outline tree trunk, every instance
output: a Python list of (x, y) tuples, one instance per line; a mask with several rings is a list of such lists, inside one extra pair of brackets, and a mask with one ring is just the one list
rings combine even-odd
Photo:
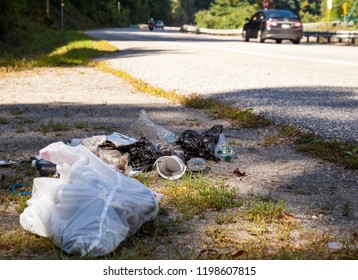
[(46, 15), (49, 20), (50, 18), (50, 9), (49, 0), (46, 0)]

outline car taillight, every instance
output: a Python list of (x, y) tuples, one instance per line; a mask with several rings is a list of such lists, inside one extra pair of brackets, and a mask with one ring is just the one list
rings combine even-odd
[(302, 27), (303, 26), (302, 22), (296, 22), (292, 25), (295, 27)]
[(271, 19), (267, 20), (269, 21), (265, 21), (267, 22), (265, 23), (267, 27), (276, 26), (278, 25), (277, 22)]

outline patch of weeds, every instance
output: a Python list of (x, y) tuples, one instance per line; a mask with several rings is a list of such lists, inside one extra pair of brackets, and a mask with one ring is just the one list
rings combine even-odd
[(24, 117), (20, 116), (22, 117), (18, 117), (18, 121), (17, 123), (22, 125), (25, 124), (30, 124), (35, 123), (35, 119), (32, 117)]
[(52, 132), (67, 131), (71, 129), (71, 126), (66, 122), (56, 122), (52, 119), (50, 120), (49, 120), (47, 124), (43, 124), (42, 123), (41, 128), (44, 134), (45, 133)]
[(222, 118), (230, 120), (234, 124), (240, 127), (253, 128), (262, 127), (270, 125), (272, 122), (262, 116), (254, 114), (252, 108), (245, 109), (241, 109), (213, 98), (205, 98), (201, 96), (196, 94), (188, 95), (183, 101), (182, 99), (182, 104), (190, 108), (203, 109), (212, 115), (217, 118)]
[(13, 258), (14, 257), (28, 259), (28, 258), (41, 259), (48, 259), (56, 257), (52, 253), (54, 249), (54, 245), (50, 239), (38, 236), (30, 233), (22, 229), (10, 229), (12, 230), (4, 229), (0, 229), (0, 250), (3, 252), (8, 252), (9, 257)]
[(344, 216), (348, 216), (351, 211), (351, 208), (350, 203), (351, 202), (347, 201), (343, 204), (342, 209), (342, 213)]
[(216, 215), (215, 216), (215, 222), (220, 225), (227, 224), (235, 223), (237, 222), (237, 218), (238, 214), (237, 211), (235, 211), (231, 209), (229, 209), (223, 214), (219, 213)]
[(262, 146), (268, 146), (277, 144), (279, 141), (279, 139), (277, 135), (273, 134), (274, 135), (265, 136), (263, 140)]
[(301, 137), (299, 138), (311, 136), (313, 135), (310, 133), (304, 132), (295, 127), (294, 127), (290, 125), (280, 125), (278, 135), (279, 133), (279, 137), (286, 138), (294, 138)]
[(334, 201), (328, 201), (322, 204), (318, 205), (317, 205), (313, 211), (313, 214), (327, 214), (334, 210), (334, 209), (336, 206), (336, 202)]
[(110, 131), (114, 128), (113, 127), (107, 124), (103, 123), (94, 123), (92, 126), (94, 130), (101, 130)]
[(358, 148), (357, 143), (353, 142), (346, 142), (340, 141), (336, 139), (329, 140), (325, 140), (321, 138), (317, 138), (312, 141), (296, 145), (296, 150), (312, 156), (316, 156), (331, 162), (337, 163), (349, 169), (358, 170), (358, 153), (357, 155)]
[(272, 222), (280, 220), (284, 217), (285, 211), (285, 203), (282, 201), (275, 202), (271, 200), (267, 200), (267, 201), (259, 199), (255, 199), (251, 200), (245, 200), (243, 209), (242, 213), (245, 220), (252, 221), (257, 221)]
[(0, 74), (3, 70), (5, 72), (16, 71), (38, 67), (54, 67), (67, 66), (88, 65), (92, 64), (91, 58), (97, 57), (106, 54), (112, 53), (118, 51), (117, 49), (105, 41), (94, 40), (80, 31), (65, 31), (43, 36), (34, 41), (24, 45), (22, 48), (16, 49), (7, 55), (8, 56), (0, 61)]
[[(14, 195), (12, 201), (16, 201), (16, 212), (20, 214), (24, 212), (25, 208), (27, 208), (27, 202), (31, 197), (31, 195)], [(27, 187), (18, 191), (31, 191), (31, 187)]]
[(352, 159), (357, 159), (358, 157), (358, 146), (354, 147), (351, 150), (345, 151), (345, 155)]
[(25, 131), (24, 127), (22, 126), (18, 126), (17, 128), (16, 126), (15, 132), (18, 133), (24, 133)]
[(76, 122), (75, 124), (75, 128), (80, 129), (86, 129), (90, 126), (89, 125), (87, 121), (82, 121), (84, 122)]
[(227, 186), (222, 181), (218, 186), (211, 180), (200, 175), (198, 175), (193, 178), (189, 175), (184, 175), (181, 180), (173, 181), (169, 181), (162, 187), (160, 191), (164, 196), (161, 202), (164, 205), (175, 208), (182, 214), (184, 219), (190, 219), (197, 215), (201, 214), (207, 210), (213, 210), (218, 211), (222, 209), (226, 209), (237, 205), (237, 193), (235, 189)]
[(18, 116), (24, 113), (24, 111), (19, 108), (16, 108), (12, 110), (11, 109), (10, 114), (11, 114), (15, 116)]
[(66, 110), (63, 114), (64, 117), (67, 118), (71, 117), (71, 114), (69, 110), (67, 108)]
[(0, 124), (4, 124), (2, 125), (7, 124), (9, 123), (8, 119), (4, 117), (0, 117)]
[(253, 152), (252, 153), (257, 151), (257, 148), (253, 147), (248, 147), (247, 149), (249, 152)]
[(153, 173), (143, 172), (142, 172), (135, 175), (134, 178), (140, 182), (144, 185), (148, 187), (149, 187), (155, 183), (157, 175), (154, 175)]

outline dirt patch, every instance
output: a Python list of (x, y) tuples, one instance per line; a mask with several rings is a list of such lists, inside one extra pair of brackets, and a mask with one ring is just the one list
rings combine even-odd
[[(39, 150), (51, 143), (58, 141), (66, 142), (74, 138), (80, 138), (117, 132), (127, 134), (131, 123), (138, 118), (140, 110), (145, 109), (150, 119), (174, 132), (180, 133), (187, 129), (206, 130), (216, 124), (224, 125), (226, 138), (235, 150), (237, 157), (231, 162), (208, 162), (209, 171), (206, 175), (214, 180), (223, 180), (227, 185), (238, 189), (238, 197), (257, 196), (262, 198), (285, 202), (288, 214), (302, 229), (290, 232), (290, 242), (300, 250), (308, 241), (302, 232), (325, 234), (329, 235), (327, 241), (348, 242), (350, 248), (356, 249), (358, 217), (358, 173), (318, 159), (314, 159), (297, 153), (288, 145), (263, 146), (264, 137), (275, 133), (275, 128), (257, 129), (241, 129), (232, 127), (228, 121), (212, 119), (200, 111), (186, 108), (171, 103), (166, 100), (137, 92), (123, 80), (92, 68), (76, 67), (77, 68), (41, 69), (2, 76), (0, 80), (0, 160), (28, 161), (32, 157), (37, 155)], [(140, 240), (140, 244), (145, 244), (146, 234), (163, 225), (171, 224), (170, 230), (175, 232), (162, 232), (162, 236), (172, 235), (170, 242), (159, 244), (147, 258), (158, 259), (199, 258), (210, 255), (214, 258), (230, 258), (235, 257), (256, 258), (252, 255), (239, 252), (247, 250), (233, 245), (244, 241), (247, 243), (257, 235), (257, 224), (253, 225), (256, 229), (251, 233), (237, 221), (220, 223), (218, 217), (229, 218), (227, 211), (217, 211), (213, 210), (178, 224), (175, 213), (161, 213), (161, 218), (153, 225), (146, 225), (135, 237), (124, 244), (119, 258), (139, 258), (128, 253), (135, 240)], [(33, 177), (38, 175), (28, 167), (22, 170), (11, 168), (1, 168), (0, 203), (0, 226), (2, 237), (10, 230), (21, 230), (18, 220), (19, 214), (18, 206), (25, 202), (11, 196), (11, 186), (15, 183), (25, 182), (31, 187)], [(263, 229), (272, 233), (271, 251), (280, 246), (274, 227)], [(43, 253), (39, 253), (30, 258), (42, 258)], [(239, 169), (246, 176), (239, 176), (235, 169)], [(0, 255), (4, 258), (9, 258), (9, 252)], [(10, 257), (21, 258), (21, 252)], [(320, 254), (316, 258), (324, 258), (326, 254)], [(258, 254), (264, 259), (265, 254)]]

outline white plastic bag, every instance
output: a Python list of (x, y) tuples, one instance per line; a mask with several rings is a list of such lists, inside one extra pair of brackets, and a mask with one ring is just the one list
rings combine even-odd
[(20, 216), (20, 223), (25, 229), (42, 236), (53, 238), (54, 243), (67, 253), (84, 255), (101, 256), (111, 252), (125, 239), (133, 234), (141, 227), (143, 223), (156, 217), (159, 209), (158, 201), (153, 193), (141, 183), (114, 170), (81, 145), (74, 147), (68, 146), (61, 142), (57, 142), (50, 145), (40, 151), (41, 157), (57, 164), (61, 179), (45, 178), (34, 178), (32, 198), (27, 202), (28, 206)]
[(163, 143), (172, 144), (176, 141), (175, 137), (176, 137), (174, 133), (170, 131), (163, 127), (156, 124), (149, 119), (145, 111), (146, 110), (141, 110), (139, 118), (132, 124), (130, 130), (130, 134), (137, 138), (144, 137), (150, 140), (154, 144)]

